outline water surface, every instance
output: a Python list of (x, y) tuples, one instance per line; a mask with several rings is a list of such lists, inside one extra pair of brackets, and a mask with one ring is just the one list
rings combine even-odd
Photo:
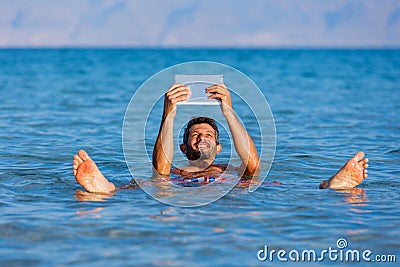
[[(399, 145), (400, 131), (400, 50), (121, 50), (86, 49), (18, 50), (0, 50), (0, 266), (207, 266), (270, 266), (270, 261), (260, 262), (256, 253), (266, 245), (276, 250), (336, 248), (338, 238), (347, 239), (349, 249), (371, 250), (376, 254), (396, 254), (399, 261), (399, 227), (400, 197), (398, 188), (400, 149)], [(71, 172), (72, 155), (82, 148), (87, 150), (107, 177), (117, 185), (127, 184), (131, 177), (124, 160), (121, 138), (125, 110), (134, 92), (147, 78), (166, 67), (191, 60), (210, 60), (230, 65), (245, 73), (258, 85), (268, 100), (275, 118), (277, 134), (277, 151), (267, 181), (279, 180), (283, 186), (264, 185), (252, 194), (241, 188), (235, 189), (222, 199), (200, 208), (181, 208), (164, 205), (138, 189), (121, 191), (109, 198), (99, 198), (95, 201), (84, 201), (76, 199), (75, 192), (79, 188)], [(320, 181), (333, 175), (347, 159), (362, 149), (370, 160), (369, 177), (355, 190), (344, 192), (317, 189)], [(326, 260), (315, 265), (340, 265), (339, 261)], [(144, 165), (139, 171), (145, 174), (150, 171)]]

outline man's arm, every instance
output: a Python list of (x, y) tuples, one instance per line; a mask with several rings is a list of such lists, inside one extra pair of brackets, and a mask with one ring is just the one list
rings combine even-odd
[(164, 96), (164, 109), (163, 113), (160, 127), (157, 139), (154, 147), (152, 161), (154, 169), (158, 175), (169, 176), (171, 167), (174, 150), (173, 147), (173, 132), (174, 120), (176, 113), (176, 103), (182, 101), (189, 99), (190, 93), (189, 87), (182, 84), (173, 84), (169, 89)]
[(228, 123), (233, 139), (234, 144), (236, 151), (241, 159), (242, 163), (241, 169), (245, 168), (244, 169), (244, 175), (249, 176), (254, 176), (259, 174), (259, 159), (257, 150), (252, 139), (249, 135), (246, 130), (237, 118), (235, 112), (233, 111), (230, 93), (227, 87), (223, 84), (216, 84), (206, 89), (206, 92), (212, 95), (209, 96), (210, 99), (217, 99), (221, 101), (221, 110)]

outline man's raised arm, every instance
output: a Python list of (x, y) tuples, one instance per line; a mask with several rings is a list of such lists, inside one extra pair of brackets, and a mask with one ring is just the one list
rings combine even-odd
[(242, 161), (242, 166), (240, 167), (245, 169), (243, 175), (250, 176), (255, 176), (259, 174), (259, 159), (258, 154), (256, 148), (252, 139), (249, 135), (246, 130), (237, 118), (234, 111), (233, 111), (230, 93), (227, 87), (223, 84), (217, 84), (207, 88), (206, 92), (211, 95), (208, 97), (211, 99), (219, 99), (221, 102), (221, 110), (228, 123), (232, 136), (236, 152), (237, 152)]
[(173, 131), (174, 121), (176, 113), (176, 103), (182, 101), (189, 99), (190, 93), (189, 87), (182, 84), (173, 84), (169, 89), (164, 96), (164, 109), (163, 113), (160, 127), (157, 139), (154, 147), (152, 161), (153, 167), (155, 172), (159, 175), (165, 176), (169, 176), (174, 152), (173, 145)]

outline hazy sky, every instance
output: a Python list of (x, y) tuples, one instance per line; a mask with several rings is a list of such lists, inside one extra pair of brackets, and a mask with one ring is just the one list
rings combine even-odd
[(27, 46), (95, 46), (186, 47), (266, 47), (289, 46), (327, 46), (331, 47), (344, 46), (395, 46), (400, 47), (400, 0), (226, 0), (123, 0), (119, 1), (103, 0), (0, 0), (0, 47)]

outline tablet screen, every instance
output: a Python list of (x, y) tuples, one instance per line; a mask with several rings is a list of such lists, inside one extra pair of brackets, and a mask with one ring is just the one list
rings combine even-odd
[(174, 76), (174, 82), (184, 84), (189, 86), (192, 93), (189, 100), (179, 102), (176, 104), (185, 105), (218, 105), (221, 103), (217, 100), (213, 99), (207, 99), (208, 94), (206, 94), (205, 89), (211, 85), (216, 84), (223, 83), (223, 75), (217, 74), (219, 75), (186, 75), (178, 74)]

